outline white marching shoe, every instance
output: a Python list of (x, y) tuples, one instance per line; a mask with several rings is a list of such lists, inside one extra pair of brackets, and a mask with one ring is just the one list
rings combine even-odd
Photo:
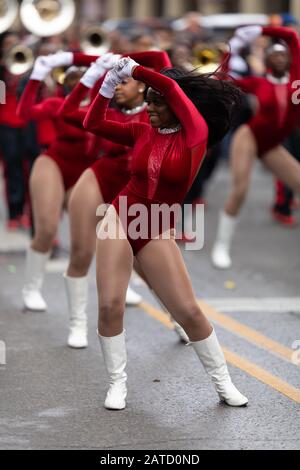
[(170, 316), (170, 319), (174, 327), (174, 330), (177, 335), (182, 343), (187, 344), (190, 342), (190, 341), (184, 329)]
[(229, 252), (228, 247), (221, 243), (216, 242), (214, 246), (212, 252), (211, 257), (214, 267), (225, 270), (230, 269), (232, 266), (232, 260)]
[(219, 344), (215, 331), (213, 331), (210, 337), (205, 340), (192, 343), (191, 344), (207, 373), (211, 378), (221, 401), (232, 407), (240, 407), (248, 405), (248, 399), (239, 392), (232, 382), (227, 367), (226, 361), (222, 350)]
[(86, 312), (88, 293), (88, 277), (76, 278), (69, 277), (65, 274), (64, 276), (69, 308), (70, 328), (68, 340), (68, 346), (75, 349), (79, 349), (86, 348), (88, 345), (87, 313)]
[(47, 305), (45, 301), (42, 296), (41, 291), (44, 279), (45, 274), (46, 264), (49, 258), (50, 253), (40, 253), (28, 247), (26, 258), (25, 279), (25, 283), (23, 288), (22, 293), (25, 309), (32, 311), (47, 311)]
[(142, 296), (141, 296), (132, 289), (129, 284), (127, 289), (126, 298), (126, 305), (129, 306), (135, 306), (139, 305), (142, 301)]
[(127, 387), (126, 386), (127, 376), (125, 369), (127, 361), (127, 357), (125, 339), (125, 330), (120, 335), (113, 337), (103, 337), (98, 334), (103, 354), (105, 364), (109, 379), (110, 386), (105, 401), (105, 408), (111, 410), (124, 410), (126, 406)]
[(219, 269), (227, 269), (231, 268), (232, 264), (232, 260), (230, 254), (231, 247), (236, 225), (237, 219), (236, 217), (229, 216), (226, 212), (222, 211), (220, 214), (219, 221), (217, 236), (216, 241), (213, 248), (211, 256), (212, 262), (215, 267)]

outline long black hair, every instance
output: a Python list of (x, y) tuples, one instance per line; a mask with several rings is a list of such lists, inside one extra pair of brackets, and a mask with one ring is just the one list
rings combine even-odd
[(235, 116), (242, 102), (243, 92), (236, 86), (231, 78), (226, 74), (219, 71), (201, 74), (200, 69), (196, 69), (189, 71), (183, 68), (166, 68), (161, 71), (161, 73), (177, 82), (180, 87), (197, 108), (207, 123), (209, 129), (208, 148), (221, 141), (230, 129)]

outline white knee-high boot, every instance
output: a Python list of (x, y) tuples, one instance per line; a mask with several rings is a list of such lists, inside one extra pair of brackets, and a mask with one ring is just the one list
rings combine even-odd
[(224, 355), (214, 330), (210, 337), (202, 341), (195, 342), (191, 344), (210, 378), (211, 377), (221, 401), (225, 402), (228, 405), (234, 407), (239, 407), (247, 405), (248, 399), (239, 392), (232, 382), (227, 367), (226, 361)]
[(74, 278), (70, 277), (65, 274), (64, 276), (69, 308), (70, 328), (68, 340), (68, 346), (77, 349), (86, 348), (88, 345), (87, 313), (86, 312), (88, 296), (88, 277)]
[(41, 291), (44, 279), (45, 274), (46, 264), (49, 258), (50, 253), (40, 253), (36, 251), (35, 252), (32, 248), (28, 248), (26, 257), (25, 280), (24, 286), (22, 290), (22, 294), (25, 308), (32, 311), (45, 311), (47, 307), (46, 303), (41, 294)]
[(232, 241), (234, 235), (237, 222), (237, 218), (230, 216), (223, 210), (220, 214), (216, 241), (213, 248), (211, 256), (213, 265), (219, 269), (229, 269), (232, 265), (232, 260), (230, 254), (231, 249)]
[(125, 338), (125, 330), (120, 335), (113, 337), (103, 337), (98, 334), (103, 354), (105, 364), (109, 379), (110, 386), (105, 401), (105, 408), (112, 410), (123, 410), (126, 406), (127, 387), (126, 386), (127, 376), (125, 369), (127, 362), (127, 358)]
[(137, 293), (128, 285), (127, 291), (126, 294), (126, 305), (129, 306), (135, 306), (139, 305), (142, 301), (143, 300), (141, 296)]

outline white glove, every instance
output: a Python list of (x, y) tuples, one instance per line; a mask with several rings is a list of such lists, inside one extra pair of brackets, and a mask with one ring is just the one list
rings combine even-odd
[(109, 99), (112, 99), (115, 93), (115, 89), (118, 84), (121, 83), (123, 79), (119, 77), (114, 68), (107, 73), (103, 83), (100, 89), (99, 93), (103, 96)]
[(74, 60), (74, 54), (71, 52), (66, 52), (60, 51), (55, 54), (51, 54), (47, 56), (46, 55), (48, 65), (52, 67), (53, 68), (64, 67), (68, 67), (72, 65)]
[(31, 74), (30, 79), (33, 80), (43, 81), (51, 71), (52, 67), (49, 66), (47, 62), (47, 56), (40, 56), (35, 61), (33, 70)]
[(80, 81), (82, 84), (88, 88), (93, 88), (96, 82), (105, 74), (107, 70), (106, 69), (101, 62), (101, 58), (100, 58), (93, 62), (89, 68), (83, 76)]
[(133, 69), (138, 66), (140, 65), (132, 59), (128, 57), (127, 58), (123, 58), (119, 60), (116, 64), (113, 69), (116, 73), (120, 79), (121, 81), (126, 78), (131, 77), (132, 77)]
[(104, 69), (108, 70), (112, 69), (121, 58), (122, 56), (118, 54), (108, 53), (104, 53), (97, 61), (98, 63), (102, 65)]
[(237, 29), (235, 33), (235, 37), (239, 38), (244, 44), (244, 47), (251, 44), (257, 38), (262, 35), (263, 31), (263, 27), (258, 25), (251, 25), (253, 26), (248, 26), (242, 27)]

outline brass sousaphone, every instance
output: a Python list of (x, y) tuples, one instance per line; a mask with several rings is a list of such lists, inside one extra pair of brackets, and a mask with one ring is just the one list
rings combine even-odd
[(20, 7), (20, 17), (23, 24), (31, 33), (39, 37), (47, 37), (63, 33), (73, 23), (76, 13), (75, 1), (71, 0), (23, 0)]

